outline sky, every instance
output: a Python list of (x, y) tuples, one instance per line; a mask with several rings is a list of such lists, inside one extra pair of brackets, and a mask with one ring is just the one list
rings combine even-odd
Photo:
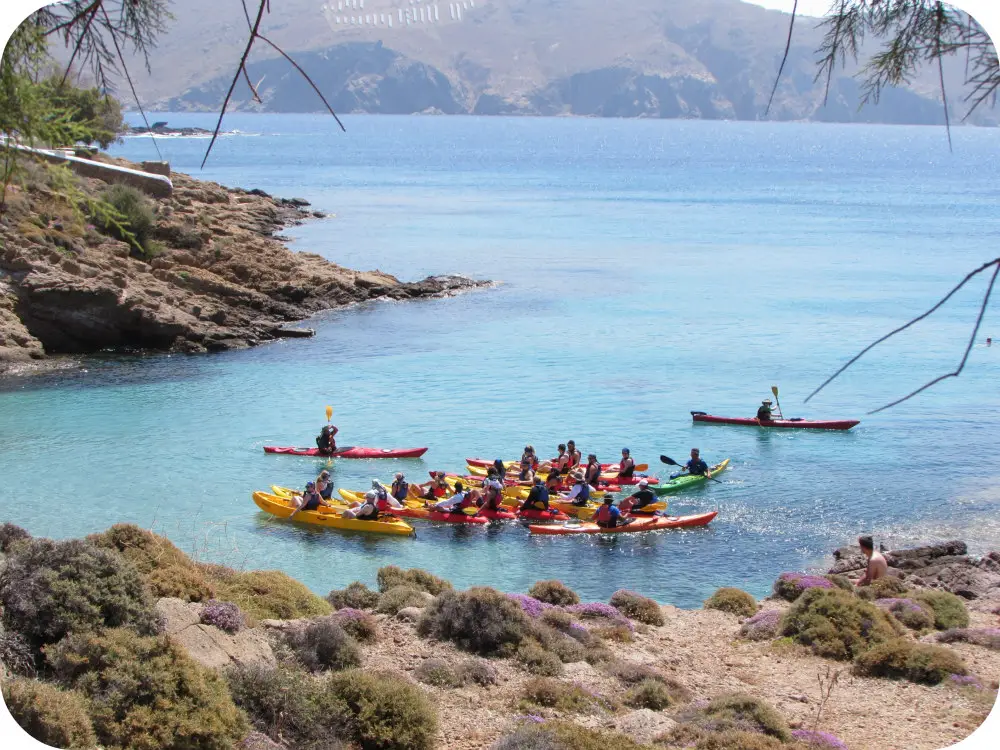
[[(799, 0), (798, 9), (799, 14), (818, 17), (825, 15), (831, 4), (831, 0)], [(745, 2), (765, 7), (765, 8), (774, 9), (790, 12), (793, 6), (793, 0), (742, 0)]]

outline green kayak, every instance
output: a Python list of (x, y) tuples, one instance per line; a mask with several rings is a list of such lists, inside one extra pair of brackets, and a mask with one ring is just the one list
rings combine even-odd
[[(705, 475), (696, 475), (684, 474), (684, 475), (668, 481), (657, 486), (650, 487), (658, 497), (699, 485), (706, 481)], [(729, 466), (730, 459), (726, 459), (708, 469), (713, 476), (722, 472)]]

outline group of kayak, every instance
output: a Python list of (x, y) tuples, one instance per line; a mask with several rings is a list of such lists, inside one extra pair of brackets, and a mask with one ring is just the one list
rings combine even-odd
[[(683, 517), (665, 516), (667, 504), (660, 497), (702, 482), (727, 468), (729, 459), (710, 467), (695, 448), (680, 472), (661, 484), (658, 478), (638, 473), (649, 466), (635, 463), (626, 447), (618, 464), (600, 464), (595, 454), (588, 455), (585, 466), (573, 441), (559, 445), (556, 458), (541, 461), (530, 444), (518, 461), (467, 459), (467, 474), (461, 475), (432, 470), (428, 483), (410, 483), (400, 471), (388, 486), (375, 479), (367, 491), (338, 490), (336, 498), (329, 470), (324, 470), (301, 491), (272, 485), (272, 493), (254, 492), (253, 497), (258, 507), (276, 516), (336, 527), (393, 534), (413, 533), (404, 520), (422, 520), (466, 524), (485, 524), (492, 521), (519, 520), (528, 522), (531, 533), (604, 533), (705, 525), (715, 517), (715, 512)], [(614, 493), (629, 485), (636, 489), (616, 505)], [(572, 522), (563, 526), (546, 526), (556, 522)]]

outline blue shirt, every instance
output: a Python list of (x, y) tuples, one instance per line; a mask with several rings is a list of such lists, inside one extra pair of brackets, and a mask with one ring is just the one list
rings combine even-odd
[(704, 475), (709, 469), (708, 465), (704, 460), (699, 458), (698, 460), (693, 459), (689, 460), (685, 466), (690, 474), (695, 475)]

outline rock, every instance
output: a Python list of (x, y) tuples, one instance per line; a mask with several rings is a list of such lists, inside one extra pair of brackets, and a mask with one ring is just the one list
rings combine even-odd
[(179, 599), (164, 598), (157, 601), (156, 609), (163, 619), (165, 632), (171, 640), (183, 647), (191, 657), (206, 667), (221, 669), (229, 666), (250, 664), (273, 665), (277, 662), (269, 642), (262, 629), (244, 629), (234, 634), (230, 634), (216, 627), (200, 623), (201, 604), (185, 602)]
[(309, 328), (278, 327), (273, 330), (273, 335), (278, 338), (308, 338), (315, 335), (315, 329)]
[(410, 607), (406, 607), (399, 610), (396, 616), (397, 618), (406, 622), (415, 623), (419, 620), (422, 615), (422, 609), (418, 607), (412, 606)]
[(949, 556), (965, 556), (968, 551), (967, 546), (963, 541), (956, 540), (947, 542), (907, 549), (886, 552), (885, 556), (890, 565), (904, 569), (920, 562), (926, 564), (932, 559)]
[(585, 661), (564, 664), (564, 668), (563, 673), (566, 678), (572, 680), (595, 680), (600, 679), (601, 673), (593, 666)]
[(650, 745), (654, 738), (671, 730), (676, 726), (677, 722), (662, 713), (647, 709), (640, 709), (628, 713), (618, 718), (614, 724), (615, 730), (629, 737), (641, 745)]
[(286, 746), (278, 743), (272, 740), (266, 735), (260, 732), (252, 731), (246, 738), (236, 745), (236, 750), (285, 750)]

